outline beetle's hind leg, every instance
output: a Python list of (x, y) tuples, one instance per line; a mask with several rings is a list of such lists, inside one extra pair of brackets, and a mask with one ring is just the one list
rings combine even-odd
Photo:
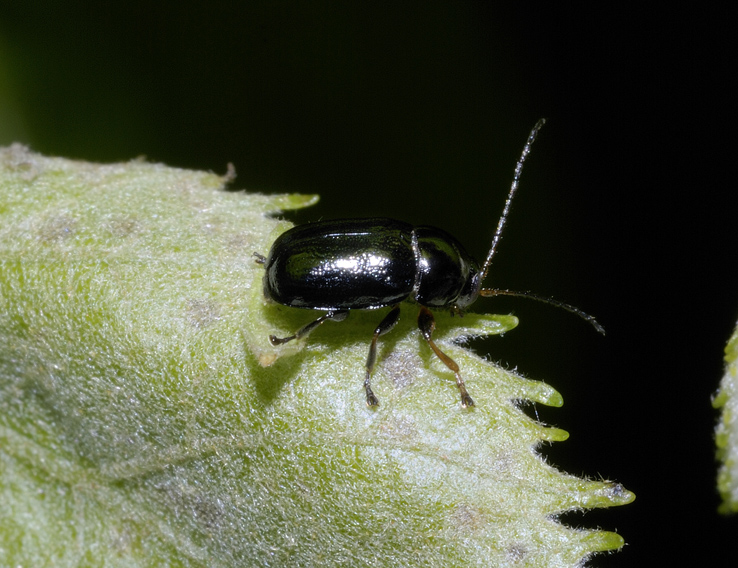
[(432, 334), (435, 328), (435, 320), (429, 309), (423, 306), (420, 310), (418, 317), (418, 326), (423, 336), (431, 348), (441, 361), (455, 374), (456, 382), (460, 392), (461, 398), (461, 403), (463, 408), (474, 406), (474, 401), (469, 395), (467, 391), (458, 366), (455, 361), (440, 350), (432, 339)]
[(366, 373), (364, 383), (366, 394), (366, 400), (368, 407), (377, 406), (379, 403), (370, 386), (370, 378), (375, 366), (376, 360), (377, 342), (378, 338), (391, 330), (395, 326), (399, 319), (400, 311), (400, 305), (395, 305), (389, 313), (382, 320), (375, 330), (373, 336), (366, 365)]
[(328, 320), (332, 320), (337, 322), (345, 320), (349, 314), (349, 310), (337, 310), (335, 311), (331, 311), (302, 327), (294, 335), (283, 338), (279, 338), (274, 335), (270, 335), (269, 337), (271, 344), (275, 346), (283, 344), (296, 339), (299, 339), (308, 335), (312, 331), (323, 323)]

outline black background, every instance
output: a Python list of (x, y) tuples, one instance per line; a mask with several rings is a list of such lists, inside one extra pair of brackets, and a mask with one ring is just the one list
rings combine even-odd
[(44, 153), (95, 161), (121, 161), (144, 154), (152, 161), (223, 173), (229, 160), (238, 168), (235, 187), (264, 192), (320, 193), (320, 205), (288, 216), (296, 222), (335, 217), (383, 215), (442, 227), (458, 237), (478, 259), (486, 253), (518, 156), (530, 128), (540, 116), (550, 119), (535, 145), (488, 285), (548, 294), (595, 314), (609, 332), (604, 338), (566, 312), (521, 299), (482, 299), (475, 310), (518, 314), (522, 323), (515, 331), (477, 346), (495, 359), (558, 388), (567, 403), (561, 409), (534, 408), (542, 418), (571, 432), (571, 439), (544, 450), (552, 461), (571, 473), (619, 480), (638, 497), (627, 507), (565, 516), (572, 525), (617, 530), (629, 544), (620, 554), (596, 558), (597, 566), (687, 565), (725, 560), (738, 532), (738, 521), (717, 515), (713, 430), (717, 415), (710, 403), (722, 372), (722, 351), (738, 315), (735, 155), (736, 97), (736, 8), (681, 8), (597, 3), (597, 7), (555, 3), (486, 3), (429, 1), (421, 3), (247, 2), (94, 2), (6, 0), (0, 6), (0, 145), (17, 139)]

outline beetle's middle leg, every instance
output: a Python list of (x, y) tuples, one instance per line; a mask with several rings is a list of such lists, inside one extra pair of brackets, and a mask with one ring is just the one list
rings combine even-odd
[(366, 372), (364, 384), (366, 395), (366, 401), (368, 406), (375, 406), (379, 404), (378, 400), (371, 389), (370, 380), (376, 361), (377, 342), (378, 338), (391, 330), (395, 326), (399, 319), (400, 311), (400, 305), (395, 305), (389, 313), (382, 320), (375, 330), (373, 336), (366, 365)]
[(455, 374), (456, 382), (460, 392), (461, 398), (461, 403), (463, 408), (474, 406), (474, 401), (469, 395), (467, 391), (458, 366), (456, 362), (440, 350), (432, 339), (432, 334), (435, 328), (435, 320), (432, 314), (428, 308), (423, 305), (418, 316), (418, 326), (423, 336), (431, 348), (441, 361)]
[(329, 319), (338, 322), (345, 320), (349, 314), (349, 310), (337, 310), (335, 311), (331, 311), (302, 327), (294, 335), (283, 338), (279, 338), (274, 335), (270, 335), (269, 337), (271, 344), (275, 346), (283, 344), (295, 339), (299, 339), (306, 336), (316, 328)]

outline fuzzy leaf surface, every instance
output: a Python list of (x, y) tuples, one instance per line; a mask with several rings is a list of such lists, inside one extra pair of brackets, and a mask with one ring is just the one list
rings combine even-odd
[(627, 504), (634, 496), (616, 482), (583, 480), (551, 468), (535, 451), (542, 442), (564, 440), (568, 433), (533, 422), (518, 407), (518, 400), (560, 406), (562, 398), (552, 387), (508, 372), (458, 345), (466, 337), (503, 333), (515, 327), (515, 317), (471, 314), (459, 319), (437, 312), (437, 344), (458, 362), (477, 407), (462, 410), (452, 374), (436, 359), (415, 328), (416, 307), (407, 303), (399, 326), (381, 339), (374, 388), (382, 404), (375, 410), (365, 406), (362, 379), (370, 335), (384, 312), (354, 312), (346, 322), (322, 325), (308, 340), (271, 347), (268, 334), (290, 334), (317, 314), (265, 303), (262, 292), (263, 268), (254, 261), (289, 224), (270, 215), (311, 204), (315, 196), (269, 196), (224, 190), (226, 177), (141, 162), (102, 165), (43, 157), (17, 145), (0, 151), (0, 564), (32, 566), (576, 566), (591, 553), (618, 549), (624, 541), (613, 532), (567, 528), (555, 520), (562, 511)]

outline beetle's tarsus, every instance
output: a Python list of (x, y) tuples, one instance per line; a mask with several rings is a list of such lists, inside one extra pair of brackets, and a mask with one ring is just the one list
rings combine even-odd
[(379, 402), (377, 398), (374, 394), (371, 388), (367, 387), (366, 390), (366, 403), (368, 407), (375, 407), (379, 405)]
[(294, 335), (288, 337), (282, 338), (278, 338), (278, 337), (274, 335), (270, 335), (269, 337), (270, 343), (274, 346), (276, 346), (281, 345), (290, 341), (296, 338), (296, 336)]
[(438, 348), (432, 338), (432, 334), (435, 328), (435, 321), (433, 315), (427, 307), (421, 306), (418, 318), (418, 326), (423, 336), (435, 354), (454, 374), (458, 388), (460, 392), (462, 407), (466, 408), (474, 405), (474, 401), (469, 395), (467, 391), (458, 366), (454, 360)]
[(462, 393), (461, 398), (461, 404), (463, 408), (474, 407), (475, 405), (474, 401), (473, 400), (468, 394), (469, 393)]
[(300, 339), (307, 336), (310, 332), (326, 321), (331, 320), (339, 322), (345, 320), (349, 314), (349, 310), (334, 310), (336, 311), (331, 311), (326, 314), (307, 324), (301, 328), (293, 335), (283, 338), (279, 338), (273, 335), (269, 335), (269, 340), (273, 346), (281, 345), (295, 339)]
[(374, 369), (376, 358), (377, 341), (379, 337), (385, 334), (395, 326), (399, 319), (400, 309), (399, 305), (395, 305), (391, 311), (383, 318), (375, 330), (371, 342), (366, 364), (366, 371), (364, 383), (366, 394), (367, 405), (370, 407), (376, 407), (379, 403), (370, 386), (371, 375)]
[(371, 407), (375, 407), (379, 405), (379, 401), (372, 391), (370, 384), (371, 374), (371, 370), (368, 366), (367, 368), (364, 382), (364, 386), (366, 393), (366, 400), (367, 406)]

